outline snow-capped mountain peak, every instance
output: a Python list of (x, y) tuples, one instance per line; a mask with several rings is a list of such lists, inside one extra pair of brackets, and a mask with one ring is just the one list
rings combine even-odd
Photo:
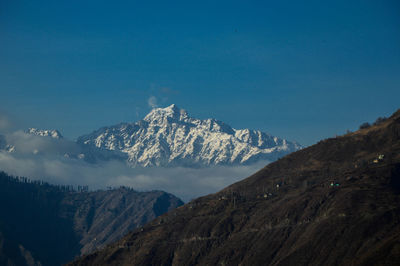
[(45, 130), (34, 128), (29, 128), (26, 132), (26, 133), (35, 135), (40, 136), (47, 137), (51, 137), (57, 139), (62, 139), (63, 137), (59, 131), (57, 130)]
[(148, 114), (147, 114), (143, 120), (153, 124), (160, 124), (168, 122), (173, 122), (184, 121), (189, 118), (188, 117), (186, 110), (182, 109), (180, 109), (177, 105), (173, 104), (165, 108), (155, 108)]
[(286, 154), (302, 148), (299, 144), (275, 137), (261, 131), (245, 129), (237, 130), (222, 122), (215, 119), (207, 119), (203, 120), (190, 117), (187, 112), (173, 104), (165, 108), (154, 108), (143, 120), (133, 123), (123, 123), (113, 126), (102, 128), (92, 133), (78, 138), (78, 144), (87, 145), (109, 150), (120, 151), (128, 155), (128, 163), (133, 166), (185, 166), (198, 167), (212, 165), (224, 165), (247, 164), (262, 160), (274, 160)]

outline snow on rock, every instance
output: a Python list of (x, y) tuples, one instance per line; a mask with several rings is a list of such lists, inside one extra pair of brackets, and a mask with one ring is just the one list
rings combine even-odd
[(104, 127), (90, 134), (79, 137), (78, 144), (92, 146), (103, 149), (120, 151), (128, 155), (128, 161), (131, 166), (180, 166), (199, 167), (213, 165), (232, 165), (253, 163), (259, 160), (274, 160), (288, 153), (301, 149), (299, 144), (275, 137), (261, 131), (245, 129), (237, 130), (222, 122), (215, 119), (202, 120), (190, 117), (186, 111), (173, 104), (165, 108), (154, 108), (143, 120), (133, 123), (122, 123), (114, 126)]
[(29, 128), (26, 132), (26, 133), (35, 135), (40, 136), (47, 137), (51, 137), (57, 139), (62, 139), (63, 137), (61, 134), (58, 130), (44, 130), (33, 128)]

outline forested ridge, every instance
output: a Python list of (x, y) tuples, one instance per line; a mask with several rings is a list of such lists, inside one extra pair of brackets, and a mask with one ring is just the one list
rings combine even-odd
[(99, 191), (90, 192), (86, 186), (77, 187), (62, 185), (52, 185), (48, 183), (23, 177), (15, 177), (0, 171), (0, 265), (14, 264), (19, 265), (59, 265), (72, 259), (76, 256), (94, 250), (111, 241), (116, 240), (124, 234), (163, 213), (182, 204), (180, 200), (172, 195), (160, 191), (140, 192), (124, 187)]

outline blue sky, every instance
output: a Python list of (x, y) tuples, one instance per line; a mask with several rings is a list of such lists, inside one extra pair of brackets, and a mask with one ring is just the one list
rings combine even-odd
[(152, 96), (160, 107), (175, 103), (195, 117), (202, 118), (214, 117), (235, 127), (259, 129), (308, 145), (324, 138), (356, 129), (361, 122), (372, 121), (377, 117), (389, 115), (400, 107), (400, 2), (396, 0), (330, 1), (61, 1), (25, 1), (1, 0), (0, 5), (0, 111), (7, 113), (25, 126), (59, 129), (65, 136), (72, 139), (101, 127), (124, 121), (136, 121), (150, 111), (148, 101)]

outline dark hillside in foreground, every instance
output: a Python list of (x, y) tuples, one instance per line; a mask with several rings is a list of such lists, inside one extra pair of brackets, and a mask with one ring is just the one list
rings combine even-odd
[(276, 162), (269, 165), (252, 176), (217, 193), (197, 199), (160, 217), (102, 250), (86, 256), (72, 263), (72, 265), (400, 265), (400, 110), (388, 119), (371, 127), (339, 137), (325, 140), (315, 145), (291, 154)]
[(50, 185), (39, 181), (31, 181), (25, 178), (15, 178), (1, 172), (0, 179), (0, 265), (40, 265), (59, 265), (73, 259), (76, 256), (90, 252), (120, 238), (131, 230), (164, 213), (183, 204), (180, 200), (173, 196), (162, 191), (140, 192), (125, 188), (104, 191), (88, 192), (78, 192), (72, 191), (71, 187)]

